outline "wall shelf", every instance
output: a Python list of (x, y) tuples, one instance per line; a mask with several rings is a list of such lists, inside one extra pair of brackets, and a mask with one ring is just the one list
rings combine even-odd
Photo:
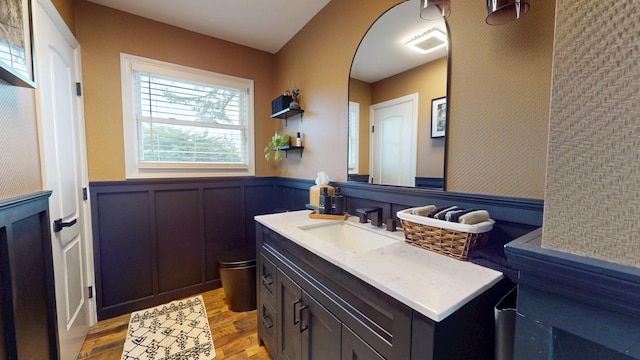
[(285, 119), (285, 126), (287, 126), (288, 118), (300, 115), (300, 121), (304, 120), (303, 119), (303, 116), (304, 110), (298, 109), (293, 109), (287, 108), (271, 115), (271, 118), (276, 118)]
[(290, 151), (299, 150), (300, 152), (300, 156), (302, 159), (302, 154), (304, 147), (302, 146), (282, 146), (284, 147), (272, 148), (273, 151), (279, 150), (285, 152), (285, 158), (288, 158), (288, 152)]

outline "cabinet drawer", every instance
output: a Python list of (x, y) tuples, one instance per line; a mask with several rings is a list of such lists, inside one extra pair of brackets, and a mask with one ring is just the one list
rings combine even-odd
[(382, 356), (351, 330), (347, 326), (343, 325), (342, 328), (342, 340), (341, 359), (344, 360), (358, 359), (377, 360), (385, 360), (383, 356)]
[(276, 301), (276, 288), (277, 272), (277, 268), (273, 262), (268, 259), (265, 255), (261, 253), (258, 269), (259, 268), (258, 286), (260, 295), (267, 301), (269, 302), (272, 307), (275, 307)]
[(278, 332), (277, 329), (277, 313), (275, 310), (265, 298), (261, 296), (258, 306), (258, 334), (261, 341), (267, 349), (270, 354), (276, 354), (276, 337)]

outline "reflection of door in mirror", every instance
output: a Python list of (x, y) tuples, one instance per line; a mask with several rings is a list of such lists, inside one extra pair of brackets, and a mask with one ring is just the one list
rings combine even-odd
[[(428, 21), (419, 18), (419, 0), (410, 0), (397, 5), (389, 10), (376, 21), (365, 35), (354, 56), (349, 83), (350, 110), (354, 103), (359, 107), (359, 127), (351, 119), (349, 138), (350, 160), (348, 180), (353, 181), (365, 181), (389, 185), (442, 187), (444, 180), (445, 138), (431, 138), (431, 100), (447, 96), (448, 63), (446, 47), (425, 54), (413, 51), (403, 44), (435, 29), (447, 34), (447, 29), (444, 19)], [(410, 135), (417, 138), (416, 152), (412, 155), (416, 160), (415, 165), (405, 170), (395, 169), (403, 172), (388, 182), (374, 172), (373, 154), (381, 152), (372, 141), (371, 126), (373, 112), (372, 108), (384, 102), (403, 97), (414, 93), (418, 93), (417, 112), (417, 131)], [(354, 149), (358, 150), (357, 165), (351, 155)], [(398, 184), (396, 180), (410, 177), (411, 181)], [(402, 143), (411, 142), (409, 137)], [(359, 130), (359, 134), (354, 134), (355, 129)], [(384, 149), (383, 153), (391, 153)], [(352, 144), (357, 139), (358, 143)]]
[(401, 186), (415, 186), (417, 130), (417, 115), (418, 93), (371, 105), (372, 129), (370, 143), (370, 154), (371, 174), (370, 183)]

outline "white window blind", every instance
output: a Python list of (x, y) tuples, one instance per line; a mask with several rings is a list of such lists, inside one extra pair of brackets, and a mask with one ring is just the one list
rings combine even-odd
[[(124, 126), (135, 133), (125, 137), (125, 147), (128, 177), (142, 177), (155, 176), (152, 170), (157, 169), (162, 172), (158, 176), (171, 176), (168, 171), (188, 173), (183, 176), (199, 176), (193, 172), (204, 172), (208, 176), (213, 172), (222, 172), (226, 175), (253, 175), (253, 141), (252, 82), (237, 81), (232, 77), (164, 63), (159, 64), (152, 60), (135, 62), (141, 58), (124, 55), (123, 67), (131, 67), (128, 72), (131, 106), (132, 123)], [(125, 85), (123, 80), (123, 97), (125, 93)], [(135, 166), (130, 166), (129, 161), (135, 162)], [(127, 142), (131, 143), (127, 152)]]
[(236, 164), (247, 164), (246, 129), (247, 119), (246, 108), (248, 90), (219, 87), (164, 77), (153, 74), (134, 71), (136, 90), (136, 101), (138, 128), (139, 162), (180, 162)]

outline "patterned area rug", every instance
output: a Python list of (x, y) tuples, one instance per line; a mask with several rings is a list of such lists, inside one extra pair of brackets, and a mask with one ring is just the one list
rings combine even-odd
[(202, 295), (190, 298), (176, 301), (156, 307), (132, 313), (122, 355), (121, 360), (210, 360), (216, 356)]

